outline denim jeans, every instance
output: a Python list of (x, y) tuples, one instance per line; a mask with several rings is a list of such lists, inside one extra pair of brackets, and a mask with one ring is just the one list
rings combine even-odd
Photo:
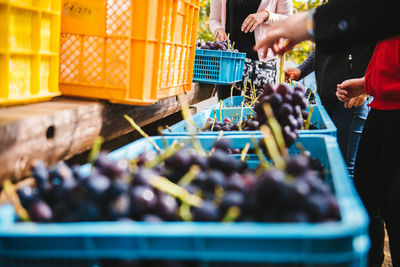
[(336, 127), (337, 127), (337, 139), (342, 153), (348, 168), (351, 179), (354, 174), (354, 169), (355, 159), (357, 151), (358, 146), (365, 122), (367, 118), (369, 110), (370, 108), (366, 105), (369, 103), (368, 98), (361, 106), (350, 108), (351, 109), (344, 108), (344, 103), (338, 101), (338, 102), (328, 104), (324, 104), (324, 106)]

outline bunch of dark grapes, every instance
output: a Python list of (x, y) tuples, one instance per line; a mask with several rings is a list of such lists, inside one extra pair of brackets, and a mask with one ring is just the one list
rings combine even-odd
[(316, 104), (316, 97), (314, 93), (311, 88), (307, 88), (306, 91), (305, 96), (307, 97), (310, 104)]
[(198, 42), (197, 45), (198, 48), (208, 50), (214, 50), (223, 51), (236, 52), (234, 53), (240, 52), (236, 49), (232, 49), (232, 47), (229, 40), (224, 40), (222, 41), (213, 41), (215, 42), (208, 41), (203, 45), (201, 45), (201, 42)]
[(239, 131), (240, 127), (243, 131), (247, 131), (258, 130), (259, 126), (259, 124), (252, 115), (247, 118), (240, 123), (239, 121), (233, 122), (230, 118), (226, 118), (221, 122), (213, 118), (208, 118), (205, 125), (203, 129), (203, 131), (215, 131), (217, 132), (222, 130), (223, 131)]
[(276, 88), (269, 84), (264, 85), (264, 93), (259, 99), (259, 103), (256, 104), (254, 109), (257, 114), (256, 117), (260, 124), (267, 124), (268, 120), (265, 114), (264, 107), (265, 104), (269, 104), (271, 107), (275, 116), (279, 122), (282, 128), (282, 132), (287, 146), (292, 145), (298, 137), (298, 131), (301, 130), (304, 125), (304, 119), (308, 118), (308, 114), (305, 110), (308, 104), (303, 88), (299, 87), (292, 88), (292, 87), (286, 84), (281, 84)]
[(255, 215), (254, 221), (291, 222), (321, 222), (325, 221), (338, 220), (340, 217), (338, 205), (335, 197), (331, 194), (329, 186), (322, 181), (321, 174), (316, 171), (313, 159), (304, 154), (300, 154), (288, 160), (284, 171), (276, 169), (264, 171), (257, 180), (257, 182), (251, 189), (249, 204), (254, 209), (251, 213)]
[[(190, 194), (201, 197), (201, 205), (189, 207), (190, 219), (197, 221), (226, 221), (226, 217), (236, 221), (304, 221), (319, 222), (339, 219), (339, 211), (336, 201), (329, 188), (319, 176), (323, 175), (317, 171), (321, 166), (307, 154), (302, 154), (287, 161), (285, 170), (272, 169), (263, 171), (258, 178), (254, 171), (249, 169), (246, 162), (236, 159), (228, 154), (239, 154), (240, 150), (231, 148), (230, 142), (222, 138), (214, 144), (213, 152), (209, 157), (201, 156), (192, 149), (182, 148), (156, 166), (148, 165), (160, 156), (154, 152), (144, 152), (135, 160), (136, 164), (134, 168), (128, 168), (128, 162), (124, 160), (116, 162), (109, 160), (103, 152), (98, 156), (89, 175), (83, 176), (77, 167), (69, 167), (61, 162), (47, 169), (40, 161), (31, 168), (36, 182), (36, 187), (24, 186), (17, 191), (22, 204), (28, 212), (32, 221), (40, 222), (107, 221), (119, 220), (156, 222), (165, 221), (179, 221), (187, 219), (180, 212), (181, 200), (172, 196), (160, 187), (155, 187), (153, 178), (165, 177), (171, 182), (179, 185)], [(192, 168), (197, 165), (196, 172)]]

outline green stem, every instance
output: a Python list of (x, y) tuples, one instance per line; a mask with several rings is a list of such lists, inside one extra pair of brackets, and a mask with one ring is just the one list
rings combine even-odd
[(92, 165), (94, 164), (94, 162), (98, 156), (99, 153), (101, 149), (102, 144), (104, 141), (103, 137), (99, 136), (97, 136), (94, 141), (93, 145), (88, 158), (88, 162)]
[(311, 103), (309, 113), (306, 121), (305, 122), (305, 127), (304, 125), (305, 130), (309, 130), (310, 122), (312, 114), (314, 110), (314, 107)]
[(239, 207), (235, 206), (231, 206), (226, 213), (222, 220), (222, 222), (226, 222), (227, 223), (236, 221), (239, 217), (241, 212)]
[(125, 114), (124, 117), (132, 126), (135, 130), (136, 130), (151, 143), (158, 152), (160, 152), (160, 149), (156, 143), (141, 129), (139, 125), (137, 125), (131, 117)]
[(248, 152), (250, 145), (250, 143), (246, 143), (246, 144), (241, 153), (241, 161), (244, 161)]

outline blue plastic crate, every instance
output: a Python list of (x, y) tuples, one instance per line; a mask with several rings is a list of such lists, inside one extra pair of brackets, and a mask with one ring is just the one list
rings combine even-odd
[(243, 72), (246, 53), (238, 53), (226, 51), (196, 49), (195, 55), (195, 59), (193, 77), (193, 82), (216, 84), (231, 84), (237, 82), (242, 81)]
[[(315, 105), (313, 113), (311, 117), (311, 123), (317, 123), (318, 130), (303, 130), (299, 131), (299, 135), (308, 134), (324, 134), (329, 135), (336, 136), (337, 131), (336, 127), (333, 123), (326, 111), (324, 107), (320, 105)], [(183, 120), (169, 127), (170, 129), (163, 130), (162, 134), (169, 136), (174, 135), (178, 136), (187, 135), (191, 133), (191, 131), (195, 130), (192, 125), (188, 126), (185, 120)], [(214, 113), (212, 109), (207, 109), (193, 115), (192, 118), (197, 127), (200, 129), (204, 128), (207, 118), (214, 117)], [(234, 121), (238, 121), (240, 118), (241, 108), (221, 108), (222, 114), (222, 120), (225, 118), (233, 118), (237, 114), (239, 114)], [(243, 135), (260, 134), (260, 131), (225, 131), (223, 135)], [(219, 134), (218, 132), (203, 131), (205, 132), (197, 132), (196, 134), (200, 136), (205, 136), (210, 135), (215, 136)], [(249, 114), (255, 114), (251, 108), (243, 108), (243, 116), (244, 120)], [(216, 109), (215, 108), (217, 120), (221, 121), (220, 116), (220, 108)]]
[[(301, 137), (299, 142), (325, 165), (327, 172), (327, 179), (332, 184), (340, 207), (341, 221), (326, 223), (203, 223), (172, 222), (156, 223), (132, 222), (100, 222), (54, 223), (45, 224), (14, 222), (14, 209), (8, 205), (0, 207), (0, 266), (96, 266), (100, 259), (146, 259), (191, 260), (203, 262), (235, 262), (241, 265), (245, 262), (290, 263), (302, 263), (306, 266), (340, 266), (365, 267), (369, 241), (367, 233), (368, 218), (349, 177), (335, 137), (314, 135)], [(109, 158), (118, 159), (124, 158), (133, 159), (143, 151), (155, 149), (146, 139), (141, 139), (111, 153)], [(176, 139), (186, 142), (190, 141), (190, 137), (154, 137), (153, 139), (161, 148), (164, 143), (170, 144)], [(232, 140), (232, 148), (243, 148), (249, 140), (248, 136), (227, 137)], [(209, 150), (215, 141), (214, 137), (199, 137), (199, 141), (205, 149)], [(87, 165), (82, 167), (84, 171), (90, 169)], [(293, 149), (290, 153), (299, 153)]]

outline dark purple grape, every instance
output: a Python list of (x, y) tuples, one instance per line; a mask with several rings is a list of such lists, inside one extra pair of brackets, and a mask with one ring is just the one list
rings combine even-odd
[(220, 171), (216, 170), (212, 170), (207, 173), (207, 178), (204, 184), (204, 190), (209, 191), (214, 191), (215, 187), (219, 186), (224, 187), (226, 182), (225, 179), (224, 174)]
[(217, 149), (223, 151), (227, 151), (231, 146), (231, 141), (228, 139), (225, 138), (217, 140), (214, 144), (215, 149)]
[(303, 87), (297, 86), (294, 88), (295, 93), (296, 92), (301, 92), (304, 96), (305, 91)]
[(29, 186), (24, 186), (22, 187), (17, 189), (17, 193), (20, 201), (22, 205), (24, 208), (28, 208), (29, 206), (29, 205), (38, 200), (38, 191), (35, 189)]
[(301, 111), (303, 119), (307, 119), (309, 114), (309, 112), (304, 110)]
[(270, 170), (268, 171), (264, 171), (259, 178), (258, 182), (254, 186), (255, 191), (255, 195), (258, 200), (258, 204), (268, 206), (271, 204), (270, 201), (276, 201), (281, 195), (284, 186), (285, 175), (282, 171), (278, 170)]
[(141, 186), (136, 186), (132, 188), (130, 193), (131, 203), (131, 209), (133, 213), (134, 216), (139, 216), (144, 213), (154, 210), (157, 204), (157, 197), (154, 192), (152, 188), (148, 186), (140, 185)]
[(327, 197), (321, 194), (311, 194), (305, 199), (304, 204), (304, 208), (307, 212), (310, 217), (311, 221), (315, 222), (319, 222), (323, 220), (325, 218), (329, 216), (330, 209)]
[(264, 91), (264, 95), (268, 96), (269, 95), (275, 92), (274, 88), (272, 84), (264, 84), (263, 87)]
[(68, 180), (73, 180), (74, 178), (72, 170), (70, 169), (68, 165), (63, 162), (59, 161), (61, 162), (57, 162), (51, 169), (50, 167), (49, 175), (50, 179), (53, 184), (57, 185), (60, 183), (62, 183)]
[(240, 149), (236, 148), (234, 149), (232, 149), (232, 154), (241, 154), (241, 153)]
[(195, 185), (204, 189), (206, 186), (206, 182), (208, 178), (208, 174), (206, 172), (202, 171), (198, 173), (196, 177), (193, 181), (192, 183)]
[(96, 160), (95, 159), (94, 165), (100, 173), (105, 175), (111, 179), (120, 178), (125, 174), (128, 172), (128, 164), (126, 160), (122, 160), (117, 162), (110, 160), (104, 152), (100, 153)]
[(177, 213), (178, 205), (178, 204), (175, 198), (167, 194), (163, 193), (161, 193), (158, 198), (158, 202), (156, 208), (156, 213), (162, 218), (169, 220), (175, 219)]
[(87, 191), (88, 196), (92, 199), (96, 201), (100, 200), (105, 196), (105, 192), (107, 191), (111, 184), (109, 178), (101, 174), (92, 173), (85, 181), (85, 187)]
[(148, 184), (148, 180), (150, 177), (154, 177), (156, 174), (154, 170), (142, 167), (142, 168), (137, 169), (133, 174), (132, 186), (133, 185), (146, 185)]
[(295, 105), (294, 108), (294, 113), (293, 113), (295, 117), (299, 117), (301, 112), (301, 107), (299, 105)]
[(37, 200), (30, 204), (28, 210), (27, 210), (31, 220), (35, 222), (48, 222), (52, 220), (53, 216), (52, 210), (51, 209), (47, 203), (41, 200)]
[(190, 167), (191, 159), (187, 152), (187, 151), (182, 149), (170, 157), (165, 160), (165, 165), (167, 168), (182, 172), (182, 173), (186, 173), (189, 169)]
[(298, 129), (299, 129), (300, 126), (297, 120), (293, 115), (289, 115), (287, 118), (288, 120), (288, 124), (293, 132), (295, 130)]
[(242, 178), (238, 173), (232, 173), (231, 175), (226, 177), (226, 189), (232, 191), (238, 191), (240, 192), (245, 191), (246, 187), (245, 182)]
[(240, 127), (240, 123), (238, 122), (237, 122), (233, 124), (232, 127), (232, 131), (238, 131)]
[(130, 209), (130, 199), (128, 195), (127, 194), (123, 194), (114, 199), (108, 204), (107, 213), (108, 218), (112, 220), (117, 220), (121, 218), (123, 218), (129, 215)]
[(285, 103), (283, 104), (282, 104), (279, 110), (279, 116), (282, 118), (286, 118), (291, 114), (293, 113), (293, 108), (290, 104), (286, 103)]
[(231, 131), (231, 129), (229, 125), (223, 125), (221, 128), (222, 131)]
[[(264, 90), (262, 89), (257, 89), (256, 93), (256, 97), (257, 96), (264, 94)], [(247, 98), (246, 99), (247, 101)]]
[(233, 171), (233, 167), (236, 161), (235, 160), (224, 153), (220, 151), (217, 150), (210, 156), (209, 161), (209, 166), (214, 169), (217, 169), (229, 174), (230, 173)]
[(247, 128), (248, 126), (250, 130), (257, 130), (259, 127), (259, 122), (258, 122), (254, 120), (252, 121), (251, 121), (247, 123)]
[(285, 103), (292, 104), (293, 100), (292, 94), (285, 94), (283, 97), (283, 102)]
[(191, 161), (190, 165), (197, 165), (202, 169), (203, 169), (207, 168), (208, 164), (208, 159), (206, 157), (202, 157), (196, 154), (192, 154), (191, 157)]
[(292, 92), (292, 88), (286, 84), (280, 84), (277, 88), (277, 93), (279, 93), (282, 97), (286, 95), (287, 94), (291, 94)]
[(236, 191), (228, 191), (223, 197), (219, 206), (219, 212), (222, 218), (223, 217), (226, 215), (226, 214), (229, 208), (235, 206), (239, 208), (240, 209), (244, 206), (245, 202), (245, 198), (243, 194), (243, 193)]
[(302, 105), (300, 104), (304, 103), (304, 93), (298, 92), (300, 91), (295, 91), (292, 96), (293, 98), (293, 104), (296, 105)]
[(112, 181), (110, 185), (105, 194), (106, 194), (106, 197), (107, 201), (111, 201), (114, 200), (124, 194), (128, 192), (129, 188), (128, 182), (127, 184), (126, 182), (119, 180), (114, 180), (116, 181)]
[(281, 104), (283, 99), (281, 95), (276, 93), (272, 95), (271, 94), (271, 98), (270, 102), (273, 109), (278, 109)]
[(192, 213), (194, 221), (218, 221), (219, 217), (219, 213), (217, 207), (212, 201), (204, 200), (201, 206), (199, 207), (194, 207)]
[(32, 174), (35, 179), (37, 184), (38, 184), (38, 187), (44, 186), (47, 182), (49, 179), (49, 173), (43, 162), (39, 160), (32, 162), (32, 166), (31, 168)]
[(214, 125), (213, 131), (217, 131), (217, 132), (221, 130), (221, 126), (216, 124), (217, 125)]

